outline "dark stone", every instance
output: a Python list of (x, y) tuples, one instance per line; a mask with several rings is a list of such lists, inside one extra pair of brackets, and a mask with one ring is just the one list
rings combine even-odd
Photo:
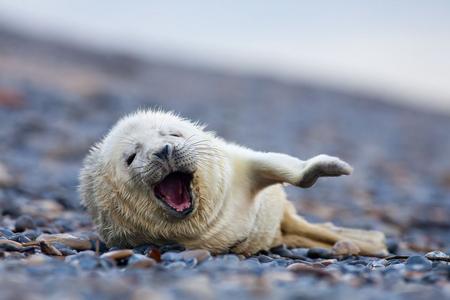
[(160, 247), (160, 252), (162, 253), (169, 252), (181, 252), (185, 250), (185, 247), (182, 245), (174, 243), (175, 244), (170, 244), (164, 245)]
[(307, 257), (315, 259), (320, 258), (327, 259), (332, 258), (332, 254), (331, 250), (323, 248), (310, 248), (307, 253)]
[(257, 255), (257, 260), (258, 258), (259, 262), (263, 263), (267, 263), (272, 261), (274, 260), (270, 257), (265, 255), (259, 255), (258, 257)]
[(398, 244), (398, 240), (397, 240), (393, 238), (387, 238), (386, 241), (386, 245), (389, 253), (396, 254), (397, 254), (399, 246)]
[(36, 225), (32, 217), (31, 217), (27, 215), (22, 215), (16, 220), (15, 225), (15, 232), (22, 232), (26, 230), (27, 229), (35, 229), (36, 227)]

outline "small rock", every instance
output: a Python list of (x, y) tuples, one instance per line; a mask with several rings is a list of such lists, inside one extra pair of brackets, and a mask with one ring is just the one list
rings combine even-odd
[(259, 262), (264, 263), (272, 262), (273, 260), (274, 259), (266, 255), (259, 255), (258, 257), (257, 255), (257, 260), (258, 258)]
[(161, 252), (157, 249), (149, 249), (149, 250), (146, 254), (148, 257), (153, 259), (157, 262), (161, 262)]
[(35, 229), (36, 227), (36, 225), (34, 221), (30, 216), (26, 215), (22, 215), (16, 220), (15, 225), (15, 231), (18, 232), (22, 232), (26, 230), (27, 229)]
[(271, 253), (279, 255), (283, 257), (290, 257), (292, 256), (292, 252), (288, 249), (287, 250), (286, 245), (281, 245), (270, 249), (270, 251)]
[(388, 252), (393, 254), (397, 254), (399, 247), (399, 245), (398, 240), (391, 238), (389, 238), (386, 240), (386, 244)]
[(177, 261), (182, 259), (178, 252), (164, 252), (160, 257), (162, 261)]
[(99, 257), (109, 259), (116, 260), (116, 261), (128, 258), (134, 254), (133, 250), (129, 249), (123, 249), (119, 250), (116, 250), (104, 253)]
[(52, 256), (62, 256), (62, 253), (55, 247), (48, 243), (44, 241), (40, 241), (40, 243), (39, 243), (42, 253)]
[(0, 237), (3, 236), (9, 239), (10, 238), (14, 236), (14, 233), (10, 230), (6, 228), (0, 228)]
[(309, 250), (308, 248), (294, 248), (289, 250), (291, 251), (293, 256), (296, 256), (300, 258), (305, 257), (306, 259), (307, 255), (307, 254)]
[(95, 252), (91, 251), (84, 251), (75, 255), (69, 256), (66, 257), (65, 261), (70, 264), (78, 267), (84, 270), (93, 270), (101, 266), (101, 260), (95, 254)]
[(315, 259), (318, 258), (328, 259), (333, 257), (332, 252), (331, 250), (323, 248), (310, 248), (307, 253), (307, 257)]
[(426, 254), (425, 255), (426, 258), (449, 258), (449, 254), (448, 256), (446, 253), (439, 251), (431, 251), (433, 252), (429, 252)]
[(25, 235), (21, 234), (15, 234), (9, 239), (17, 242), (18, 242), (22, 244), (23, 243), (28, 243), (32, 241)]
[(207, 250), (201, 249), (198, 249), (194, 250), (187, 250), (179, 253), (180, 257), (185, 261), (189, 260), (194, 258), (200, 263), (207, 260), (211, 258), (211, 255), (209, 251)]
[(62, 234), (42, 234), (37, 237), (36, 241), (40, 242), (41, 241), (45, 241), (49, 243), (57, 242), (65, 245), (71, 248), (79, 251), (90, 250), (92, 249), (92, 245), (90, 241), (90, 240), (83, 238), (77, 237), (70, 234), (64, 233)]
[(24, 247), (19, 243), (11, 240), (4, 239), (0, 239), (0, 249), (2, 249), (8, 251), (22, 251)]
[(185, 250), (185, 247), (183, 245), (177, 244), (169, 244), (161, 246), (159, 250), (162, 252), (160, 253), (171, 252), (180, 252)]
[(331, 251), (334, 256), (348, 256), (357, 255), (361, 252), (359, 248), (354, 242), (346, 240), (344, 240), (336, 242)]
[(370, 262), (367, 266), (370, 270), (381, 270), (385, 269), (386, 265), (387, 265), (387, 261), (385, 259), (381, 259), (379, 260), (375, 260)]
[(415, 256), (411, 256), (406, 260), (405, 265), (407, 270), (412, 271), (418, 271), (423, 272), (428, 271), (432, 269), (432, 262), (430, 261), (426, 258), (424, 256), (414, 255)]
[(166, 268), (170, 270), (177, 270), (186, 268), (186, 263), (182, 261), (176, 261), (171, 263), (167, 265), (166, 264)]
[(144, 255), (140, 254), (134, 254), (128, 258), (128, 264), (127, 268), (130, 269), (147, 269), (152, 267), (156, 265), (157, 263), (155, 260)]

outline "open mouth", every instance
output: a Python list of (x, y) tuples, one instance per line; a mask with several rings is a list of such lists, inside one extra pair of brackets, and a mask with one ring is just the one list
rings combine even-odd
[(193, 207), (192, 198), (191, 188), (192, 174), (190, 174), (179, 172), (173, 172), (168, 175), (154, 187), (154, 193), (157, 198), (173, 213), (179, 217), (188, 215), (192, 211)]

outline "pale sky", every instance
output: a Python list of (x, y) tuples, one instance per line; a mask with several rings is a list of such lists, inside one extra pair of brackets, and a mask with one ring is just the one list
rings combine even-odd
[(150, 57), (159, 56), (184, 62), (248, 72), (260, 72), (279, 77), (312, 79), (334, 85), (375, 91), (380, 94), (397, 95), (417, 100), (416, 104), (450, 111), (450, 1), (387, 0), (373, 1), (244, 1), (147, 1), (143, 0), (127, 1), (84, 0), (70, 1), (56, 0), (14, 1), (0, 0), (0, 20), (44, 34), (104, 47), (110, 47), (133, 52)]

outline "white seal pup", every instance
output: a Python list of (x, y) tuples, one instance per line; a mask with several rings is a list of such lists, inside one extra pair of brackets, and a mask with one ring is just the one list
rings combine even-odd
[(282, 184), (286, 183), (303, 188), (311, 187), (319, 177), (349, 175), (353, 169), (345, 162), (338, 158), (326, 155), (319, 155), (304, 161), (286, 154), (259, 152), (227, 142), (197, 124), (173, 114), (160, 111), (140, 111), (123, 118), (114, 126), (104, 139), (93, 147), (84, 162), (80, 177), (80, 192), (82, 201), (92, 216), (99, 233), (108, 246), (131, 247), (147, 243), (162, 244), (175, 241), (189, 248), (204, 248), (216, 253), (231, 251), (244, 254), (251, 254), (282, 244), (292, 247), (331, 247), (340, 241), (349, 241), (358, 247), (360, 254), (380, 256), (387, 254), (383, 234), (379, 232), (335, 227), (331, 224), (311, 224), (297, 214), (292, 204), (287, 200)]

